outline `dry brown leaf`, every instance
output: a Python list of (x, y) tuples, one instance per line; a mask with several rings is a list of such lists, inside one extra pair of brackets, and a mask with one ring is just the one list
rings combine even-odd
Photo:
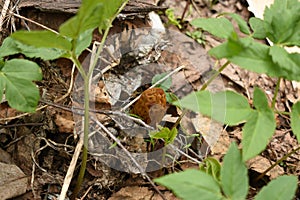
[(27, 184), (28, 179), (21, 169), (15, 165), (2, 163), (0, 161), (0, 192), (0, 199), (7, 199), (15, 197), (25, 193), (26, 192)]

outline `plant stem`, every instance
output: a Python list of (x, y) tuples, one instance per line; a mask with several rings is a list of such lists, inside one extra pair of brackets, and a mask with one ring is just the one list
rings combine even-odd
[(256, 182), (264, 177), (266, 174), (267, 173), (271, 170), (277, 165), (281, 163), (281, 162), (285, 160), (290, 156), (299, 150), (300, 150), (300, 146), (298, 147), (287, 154), (280, 159), (278, 160), (267, 169), (254, 180), (254, 182)]
[(81, 165), (75, 188), (72, 194), (71, 199), (75, 199), (76, 198), (78, 194), (83, 181), (86, 168), (87, 161), (88, 155), (88, 145), (89, 125), (89, 83), (89, 79), (86, 77), (85, 76), (84, 83), (84, 133), (83, 138), (84, 136), (83, 143), (83, 148)]
[(230, 64), (230, 61), (228, 61), (218, 69), (219, 70), (215, 72), (205, 84), (201, 87), (200, 91), (201, 91), (205, 90), (212, 81)]
[[(90, 77), (92, 74), (95, 68), (98, 61), (100, 55), (102, 51), (107, 37), (110, 29), (110, 25), (108, 28), (106, 28), (102, 37), (100, 45), (95, 55), (95, 59), (93, 63), (91, 64), (93, 65), (90, 65), (89, 71), (87, 76)], [(117, 16), (123, 9), (129, 0), (125, 0), (124, 2), (115, 14), (110, 20), (108, 24), (111, 25), (113, 21)]]
[(110, 29), (110, 25), (112, 24), (113, 21), (125, 6), (127, 4), (128, 0), (126, 0), (121, 6), (115, 14), (110, 20), (108, 24), (109, 24), (109, 26), (106, 28), (104, 33), (99, 47), (94, 58), (93, 62), (91, 61), (88, 71), (88, 73), (86, 74), (79, 61), (73, 54), (73, 56), (72, 60), (76, 65), (80, 73), (84, 80), (84, 137), (82, 159), (79, 175), (78, 176), (76, 185), (71, 197), (72, 200), (76, 198), (78, 194), (83, 181), (86, 168), (87, 161), (88, 155), (88, 146), (89, 124), (89, 109), (90, 111), (89, 105), (90, 97), (89, 99), (90, 86), (89, 88), (90, 83), (90, 79), (94, 70), (96, 66), (100, 55), (102, 51), (107, 37)]
[(288, 115), (288, 116), (292, 114), (289, 112), (283, 111), (279, 111), (275, 110), (275, 113), (281, 115)]
[(271, 108), (274, 110), (276, 102), (276, 100), (280, 86), (280, 83), (282, 78), (280, 76), (277, 81), (276, 87), (275, 90), (274, 96), (272, 100), (272, 103)]

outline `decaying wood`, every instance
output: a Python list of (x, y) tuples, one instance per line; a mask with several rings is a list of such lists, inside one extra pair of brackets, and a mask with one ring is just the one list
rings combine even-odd
[[(30, 7), (43, 11), (54, 12), (59, 12), (76, 13), (81, 4), (81, 0), (38, 0), (40, 1), (32, 0), (21, 0), (18, 6), (19, 6), (20, 9)], [(148, 13), (152, 11), (164, 10), (167, 8), (165, 7), (157, 6), (153, 3), (149, 3), (149, 1), (143, 0), (130, 0), (122, 12), (123, 13), (127, 15), (132, 14), (130, 15)]]
[(38, 0), (40, 1), (32, 0), (21, 0), (18, 5), (20, 9), (30, 7), (43, 11), (55, 12), (59, 12), (76, 13), (81, 4), (81, 0), (66, 0), (68, 1), (62, 0)]

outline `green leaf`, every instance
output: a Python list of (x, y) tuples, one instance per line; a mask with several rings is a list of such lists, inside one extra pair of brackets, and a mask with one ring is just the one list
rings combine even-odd
[(2, 75), (1, 73), (3, 72), (0, 71), (0, 103), (2, 101), (3, 95), (4, 94), (4, 90), (6, 87), (6, 83), (4, 79), (2, 77), (1, 79)]
[(214, 199), (215, 200), (222, 199), (222, 195), (218, 183), (209, 175), (201, 171), (190, 169), (192, 170), (187, 170), (183, 172), (171, 174), (155, 179), (154, 181), (160, 184), (165, 186), (170, 189), (180, 198), (184, 200), (199, 199), (200, 196), (203, 200), (207, 199), (208, 200)]
[(267, 36), (264, 25), (264, 21), (258, 18), (252, 17), (251, 17), (249, 21), (250, 27), (251, 27), (253, 31), (253, 35), (252, 36), (257, 39), (265, 39)]
[(200, 170), (206, 173), (207, 174), (211, 175), (217, 182), (220, 182), (220, 176), (221, 166), (219, 162), (219, 161), (212, 157), (208, 157), (203, 160), (203, 161), (199, 166)]
[(72, 45), (70, 41), (63, 37), (59, 35), (49, 31), (30, 31), (32, 32), (26, 31), (17, 31), (12, 34), (11, 37), (16, 40), (25, 44), (28, 45), (36, 47), (53, 48), (62, 49), (60, 50), (70, 51), (72, 47)]
[(236, 21), (238, 25), (241, 32), (245, 34), (250, 35), (250, 33), (251, 33), (246, 21), (239, 15), (234, 13), (230, 13), (229, 15)]
[(223, 17), (221, 18), (201, 18), (195, 19), (190, 22), (192, 26), (203, 29), (220, 38), (228, 38), (234, 30), (234, 28), (230, 21), (227, 19)]
[(248, 183), (247, 168), (244, 163), (240, 152), (236, 144), (232, 143), (229, 148), (229, 149), (224, 158), (223, 165), (221, 169), (221, 182), (223, 190), (228, 199), (237, 200), (246, 198), (248, 191)]
[(275, 0), (273, 4), (265, 9), (264, 14), (265, 29), (267, 33), (267, 37), (275, 44), (282, 44), (290, 46), (295, 45), (300, 46), (300, 2), (297, 0)]
[(256, 87), (254, 89), (253, 103), (256, 109), (256, 110), (267, 113), (271, 113), (274, 114), (272, 110), (269, 106), (268, 104), (268, 100), (265, 94), (260, 88)]
[(87, 5), (84, 3), (88, 1), (88, 0), (82, 2), (82, 6), (80, 8), (78, 12), (75, 16), (71, 18), (67, 21), (62, 24), (59, 29), (60, 34), (64, 35), (73, 39), (74, 39), (78, 38), (80, 34), (91, 29), (92, 30), (93, 30), (98, 26), (102, 19), (103, 9), (103, 4), (96, 0), (95, 0)]
[(91, 44), (93, 36), (92, 34), (93, 30), (91, 29), (88, 30), (80, 34), (77, 40), (76, 45), (75, 54), (78, 56)]
[(161, 127), (159, 131), (157, 132), (150, 133), (152, 139), (162, 139), (164, 140), (166, 145), (167, 145), (173, 142), (176, 137), (178, 132), (176, 128), (172, 128), (171, 131), (169, 128), (165, 127)]
[[(168, 78), (156, 86), (161, 88), (165, 91), (169, 89), (171, 87), (172, 83), (172, 79), (173, 78), (169, 77)], [(168, 73), (164, 72), (166, 73), (158, 74), (156, 74), (152, 79), (152, 85), (156, 83), (165, 77)]]
[(246, 123), (243, 128), (243, 138), (242, 142), (243, 148), (243, 157), (244, 161), (245, 161), (255, 156), (264, 150), (270, 139), (274, 133), (276, 125), (274, 114), (271, 108), (269, 108), (267, 98), (264, 93), (264, 92), (257, 88), (255, 88), (253, 102), (257, 112), (253, 112), (251, 116)]
[(64, 50), (53, 48), (39, 48), (27, 45), (24, 44), (10, 37), (7, 37), (3, 42), (2, 46), (0, 46), (0, 58), (3, 57), (20, 53), (25, 55), (26, 57), (33, 58), (40, 58), (44, 60), (53, 60), (58, 58), (62, 56), (65, 52)]
[(42, 80), (42, 75), (41, 71), (39, 67), (36, 63), (26, 60), (20, 59), (13, 59), (6, 62), (4, 66), (0, 72), (0, 97), (5, 90), (5, 96), (10, 106), (18, 110), (25, 112), (31, 112), (35, 111), (39, 98), (39, 91), (35, 84), (31, 81), (36, 80)]
[(299, 101), (293, 105), (291, 115), (291, 127), (294, 134), (295, 135), (296, 135), (298, 142), (299, 144), (300, 142), (300, 101)]
[(252, 110), (249, 105), (247, 99), (243, 96), (234, 92), (230, 91), (220, 92), (216, 93), (212, 93), (209, 91), (198, 91), (200, 92), (195, 92), (188, 95), (182, 99), (173, 103), (173, 104), (177, 106), (186, 108), (203, 114), (209, 116), (218, 121), (224, 123), (231, 125), (236, 125), (247, 120), (252, 112)]
[[(244, 38), (236, 40), (232, 38), (226, 42), (210, 50), (209, 54), (217, 58), (217, 59), (226, 58), (233, 63), (236, 64), (245, 69), (259, 73), (264, 73), (270, 76), (277, 77), (283, 77), (289, 80), (300, 80), (300, 68), (294, 66), (299, 65), (300, 61), (300, 54), (296, 53), (288, 54), (283, 51), (278, 50), (279, 47), (272, 47), (256, 42), (250, 38)], [(284, 64), (285, 61), (287, 61), (289, 65)], [(272, 52), (270, 49), (272, 48)]]
[(283, 48), (276, 45), (270, 47), (269, 53), (272, 58), (273, 62), (277, 64), (280, 68), (282, 72), (286, 78), (294, 80), (299, 80), (300, 72), (300, 54), (296, 53), (292, 54), (290, 54)]
[(115, 1), (107, 0), (83, 0), (82, 5), (79, 10), (76, 16), (73, 17), (60, 26), (59, 32), (63, 35), (74, 39), (78, 38), (79, 35), (88, 30), (93, 30), (98, 27), (102, 30), (107, 28), (109, 24), (108, 21), (110, 21), (116, 12), (123, 2), (123, 0), (113, 0)]
[(104, 8), (103, 18), (98, 26), (101, 33), (101, 30), (105, 30), (109, 26), (111, 25), (107, 22), (109, 21), (112, 21), (115, 14), (123, 3), (126, 1), (122, 0), (113, 0), (115, 1), (107, 0), (100, 0), (103, 2)]
[(261, 191), (256, 195), (254, 199), (257, 200), (275, 199), (278, 200), (290, 200), (294, 199), (294, 197), (297, 187), (297, 181), (298, 181), (297, 177), (293, 176), (289, 176), (283, 175), (270, 182), (267, 186), (263, 187)]

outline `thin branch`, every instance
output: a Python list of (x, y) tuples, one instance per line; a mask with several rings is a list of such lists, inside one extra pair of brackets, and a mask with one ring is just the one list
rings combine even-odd
[(2, 27), (4, 22), (4, 20), (6, 16), (10, 2), (10, 0), (5, 0), (1, 13), (0, 18), (0, 32), (2, 31)]
[(76, 146), (75, 151), (74, 153), (70, 164), (66, 175), (64, 181), (61, 192), (59, 198), (59, 200), (65, 200), (68, 189), (73, 176), (73, 174), (75, 170), (76, 164), (82, 148), (83, 146), (83, 137), (80, 137), (80, 138)]
[[(10, 121), (16, 119), (26, 116), (31, 114), (33, 113), (22, 113), (22, 114), (12, 117), (4, 118), (0, 119), (0, 122)], [(43, 105), (45, 106), (42, 106), (36, 109), (35, 112), (36, 112), (45, 108), (49, 106), (47, 105)]]
[(66, 98), (71, 94), (73, 87), (74, 79), (74, 75), (75, 69), (76, 67), (74, 63), (73, 65), (71, 75), (71, 79), (70, 81), (69, 88), (66, 94), (63, 95), (63, 96), (56, 100), (54, 100), (55, 103), (59, 102)]
[(136, 160), (131, 154), (122, 144), (119, 139), (114, 136), (106, 127), (93, 116), (91, 116), (92, 120), (97, 123), (98, 126), (102, 128), (102, 130), (112, 138), (124, 152), (133, 162), (139, 170), (142, 176), (146, 178), (156, 191), (162, 198), (163, 200), (167, 200), (164, 196), (156, 186), (155, 184)]

